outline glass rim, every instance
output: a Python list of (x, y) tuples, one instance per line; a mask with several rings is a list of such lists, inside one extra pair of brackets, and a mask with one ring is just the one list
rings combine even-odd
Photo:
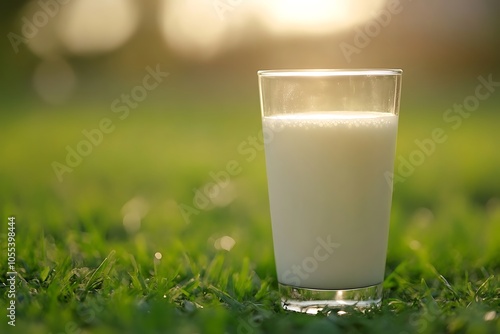
[(347, 76), (401, 76), (403, 72), (403, 69), (375, 68), (372, 69), (368, 68), (364, 68), (360, 69), (292, 69), (270, 70), (261, 70), (257, 71), (259, 77), (324, 77)]

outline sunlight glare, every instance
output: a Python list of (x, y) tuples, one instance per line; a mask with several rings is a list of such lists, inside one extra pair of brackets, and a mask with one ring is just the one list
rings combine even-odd
[(160, 0), (159, 20), (160, 30), (167, 44), (175, 51), (188, 57), (203, 60), (210, 59), (234, 46), (245, 44), (250, 40), (256, 40), (255, 36), (261, 33), (288, 36), (288, 37), (330, 34), (351, 28), (376, 17), (388, 0), (379, 0), (368, 1), (360, 0), (275, 0), (271, 1), (257, 0), (245, 0), (233, 1), (219, 0), (215, 1), (201, 0), (186, 0), (180, 1)]
[(376, 12), (385, 4), (386, 0), (365, 1), (355, 0), (278, 0), (266, 2), (261, 6), (266, 6), (269, 15), (263, 16), (264, 22), (272, 32), (279, 34), (327, 34), (354, 26), (375, 16)]

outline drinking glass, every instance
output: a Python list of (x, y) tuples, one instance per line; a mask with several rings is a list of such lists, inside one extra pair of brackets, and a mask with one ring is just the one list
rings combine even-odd
[(314, 314), (325, 309), (354, 307), (360, 309), (381, 306), (392, 196), (392, 184), (398, 122), (402, 69), (362, 69), (330, 70), (266, 70), (258, 72), (273, 240), (278, 282), (283, 309)]

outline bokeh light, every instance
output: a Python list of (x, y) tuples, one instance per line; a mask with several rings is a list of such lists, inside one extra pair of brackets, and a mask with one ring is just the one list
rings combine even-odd
[(123, 225), (125, 229), (129, 234), (133, 234), (139, 231), (141, 224), (142, 220), (149, 210), (149, 204), (144, 198), (140, 196), (134, 197), (124, 204), (121, 211), (123, 216)]
[(197, 0), (190, 0), (178, 1), (162, 0), (160, 4), (159, 17), (160, 27), (162, 35), (169, 46), (181, 54), (186, 55), (195, 55), (202, 59), (209, 59), (218, 53), (228, 41), (230, 23), (219, 18), (209, 2), (204, 2)]
[(74, 0), (64, 7), (60, 15), (59, 27), (57, 31), (61, 41), (66, 48), (73, 53), (95, 53), (109, 51), (121, 46), (135, 31), (138, 25), (139, 19), (138, 9), (133, 0)]
[[(250, 1), (234, 1), (224, 2), (197, 0), (174, 1), (162, 0), (159, 13), (160, 30), (168, 46), (181, 55), (197, 59), (206, 60), (234, 47), (242, 44), (246, 44), (259, 39), (258, 35), (261, 30), (268, 34), (289, 37), (309, 35), (323, 35), (337, 32), (373, 18), (384, 5), (387, 0), (377, 0), (368, 2), (359, 0), (339, 0), (335, 1), (325, 0), (306, 1), (302, 0)], [(256, 29), (256, 22), (260, 23), (261, 29)]]
[(229, 251), (235, 246), (236, 242), (232, 237), (228, 236), (223, 236), (223, 237), (216, 239), (214, 243), (214, 248), (218, 250), (224, 250)]
[(68, 100), (73, 92), (77, 85), (77, 79), (74, 71), (70, 64), (65, 60), (59, 57), (42, 59), (35, 69), (33, 76), (33, 85), (35, 90), (44, 101), (50, 104), (60, 104)]

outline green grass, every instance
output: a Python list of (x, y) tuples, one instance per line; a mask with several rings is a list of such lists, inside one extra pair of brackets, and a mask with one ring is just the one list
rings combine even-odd
[[(427, 138), (435, 127), (443, 128), (449, 137), (406, 180), (395, 186), (383, 303), (381, 310), (340, 316), (333, 313), (314, 316), (288, 313), (280, 309), (274, 265), (263, 152), (250, 162), (236, 148), (260, 130), (258, 107), (255, 103), (235, 113), (235, 108), (164, 111), (152, 105), (139, 108), (122, 122), (109, 111), (88, 112), (93, 108), (84, 106), (76, 110), (33, 110), (11, 115), (1, 124), (0, 223), (0, 333), (192, 333), (362, 333), (491, 333), (500, 332), (500, 166), (498, 122), (500, 118), (483, 107), (454, 131), (441, 118), (443, 109), (423, 113), (416, 109), (402, 108), (397, 154), (407, 158), (416, 147), (413, 140)], [(192, 206), (194, 190), (211, 181), (209, 173), (222, 170), (230, 160), (236, 160), (243, 170), (225, 190), (219, 205), (192, 215), (187, 223), (178, 207), (179, 203)], [(81, 130), (95, 128), (102, 117), (109, 117), (116, 127), (71, 173), (64, 174), (63, 182), (58, 181), (51, 167), (53, 161), (64, 162), (66, 144), (74, 147), (83, 137)], [(16, 217), (17, 282), (16, 287), (16, 328), (7, 325), (7, 219), (11, 214)], [(123, 225), (126, 212), (141, 216), (140, 225)], [(230, 251), (216, 248), (225, 235), (236, 242)]]

